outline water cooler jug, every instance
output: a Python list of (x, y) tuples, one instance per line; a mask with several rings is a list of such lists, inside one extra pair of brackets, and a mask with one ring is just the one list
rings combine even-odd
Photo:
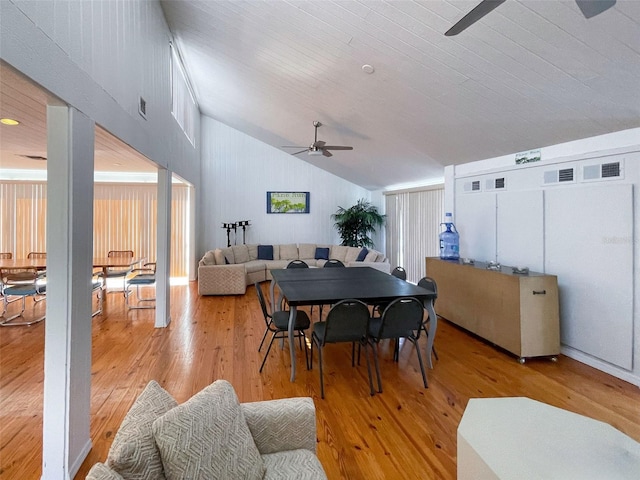
[(439, 224), (446, 226), (446, 230), (439, 234), (440, 244), (440, 258), (444, 260), (459, 260), (459, 235), (455, 226), (452, 220), (452, 214), (448, 211), (445, 215), (445, 222)]

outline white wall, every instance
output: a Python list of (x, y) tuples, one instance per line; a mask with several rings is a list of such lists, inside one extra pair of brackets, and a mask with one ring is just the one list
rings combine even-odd
[[(222, 229), (222, 223), (250, 219), (251, 224), (246, 233), (246, 243), (321, 243), (326, 244), (341, 243), (330, 216), (341, 206), (347, 209), (361, 198), (371, 199), (369, 191), (324, 171), (299, 158), (276, 149), (204, 115), (201, 120), (202, 134), (202, 185), (199, 201), (201, 207), (200, 220), (199, 255), (210, 249), (227, 246), (226, 230)], [(266, 214), (266, 191), (310, 191), (310, 214)], [(238, 230), (238, 244), (242, 243), (242, 230)]]
[[(637, 287), (640, 283), (640, 224), (637, 220), (640, 203), (638, 192), (640, 185), (640, 128), (542, 148), (542, 161), (515, 166), (515, 154), (447, 168), (445, 172), (448, 208), (453, 209), (461, 237), (461, 256), (483, 260), (496, 260), (508, 265), (516, 264), (559, 276), (563, 353), (640, 386), (640, 294)], [(622, 173), (620, 177), (596, 181), (584, 179), (584, 166), (621, 161)], [(553, 184), (544, 182), (544, 172), (574, 168), (574, 181)], [(505, 190), (486, 190), (487, 180), (505, 178)], [(471, 181), (480, 181), (481, 192), (465, 192)]]

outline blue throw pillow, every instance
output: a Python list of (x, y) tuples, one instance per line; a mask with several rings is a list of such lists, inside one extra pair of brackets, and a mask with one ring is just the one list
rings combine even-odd
[(364, 261), (365, 258), (369, 252), (367, 248), (363, 247), (358, 256), (356, 259), (356, 261), (360, 262)]
[(328, 260), (329, 258), (329, 254), (330, 250), (329, 248), (325, 248), (317, 247), (315, 251), (315, 259), (321, 259)]
[(258, 245), (258, 254), (257, 258), (263, 260), (273, 260), (273, 245)]

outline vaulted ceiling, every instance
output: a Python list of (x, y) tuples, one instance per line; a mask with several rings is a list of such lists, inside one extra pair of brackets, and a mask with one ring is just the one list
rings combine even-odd
[[(300, 153), (298, 157), (367, 188), (375, 189), (442, 176), (444, 166), (478, 160), (640, 126), (640, 1), (620, 0), (611, 8), (587, 21), (574, 1), (523, 1), (509, 0), (457, 36), (445, 37), (444, 33), (480, 1), (361, 0), (175, 1), (166, 0), (160, 1), (191, 80), (201, 112), (277, 148), (286, 145), (309, 146), (313, 141), (313, 120), (323, 122), (317, 137), (332, 145), (351, 145), (354, 151), (335, 151), (331, 158)], [(373, 73), (365, 73), (363, 65), (373, 66)], [(296, 149), (281, 149), (292, 154)]]

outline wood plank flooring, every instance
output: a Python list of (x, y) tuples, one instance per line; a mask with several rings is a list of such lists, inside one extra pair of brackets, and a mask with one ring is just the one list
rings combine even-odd
[[(369, 396), (365, 359), (359, 367), (351, 368), (350, 345), (329, 345), (325, 351), (325, 400), (320, 399), (317, 362), (312, 371), (305, 370), (302, 352), (298, 356), (298, 377), (295, 383), (289, 382), (289, 352), (275, 343), (262, 375), (257, 372), (263, 355), (256, 351), (265, 328), (253, 286), (244, 296), (198, 297), (196, 284), (172, 287), (172, 322), (167, 329), (154, 329), (154, 311), (126, 312), (121, 294), (108, 293), (104, 314), (93, 319), (93, 343), (91, 421), (92, 450), (75, 478), (83, 479), (93, 463), (105, 460), (114, 435), (131, 404), (149, 380), (155, 379), (181, 403), (218, 378), (230, 380), (242, 402), (297, 396), (313, 396), (317, 411), (318, 455), (330, 479), (456, 479), (456, 429), (470, 397), (526, 396), (609, 423), (640, 442), (640, 389), (561, 355), (557, 363), (534, 359), (521, 366), (515, 358), (442, 321), (435, 342), (440, 359), (428, 373), (429, 389), (423, 389), (415, 349), (408, 343), (401, 351), (399, 364), (393, 363), (391, 346), (383, 345), (380, 352), (384, 393)], [(30, 327), (0, 328), (0, 479), (39, 479), (41, 474), (44, 323)]]

